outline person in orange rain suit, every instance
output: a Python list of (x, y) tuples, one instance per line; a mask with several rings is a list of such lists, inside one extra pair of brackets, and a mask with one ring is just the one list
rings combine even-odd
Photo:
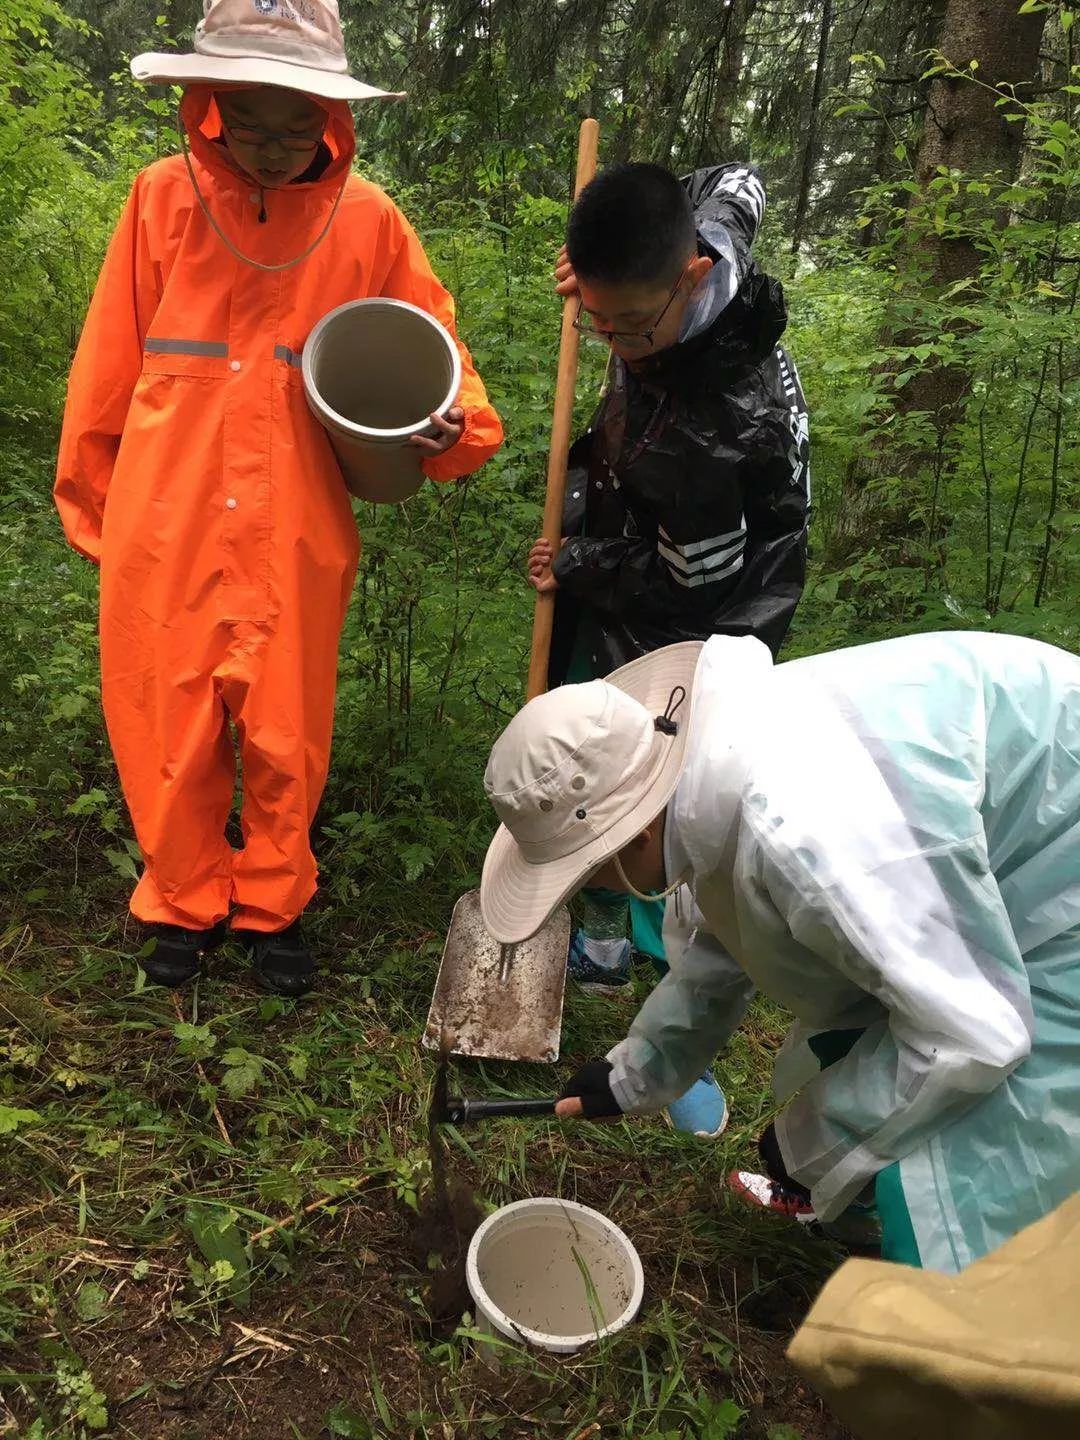
[[(315, 966), (298, 921), (317, 886), (309, 831), (329, 768), (339, 637), (357, 567), (360, 543), (346, 487), (325, 433), (306, 405), (298, 356), (316, 321), (341, 303), (364, 296), (394, 296), (423, 308), (454, 333), (454, 306), (408, 222), (382, 190), (350, 173), (356, 140), (346, 97), (383, 95), (348, 76), (335, 3), (208, 0), (193, 55), (141, 56), (131, 66), (139, 78), (204, 81), (186, 84), (180, 111), (191, 154), (163, 159), (139, 174), (108, 250), (71, 371), (54, 494), (69, 542), (101, 568), (100, 638), (103, 703), (108, 732), (145, 865), (130, 904), (133, 916), (151, 926), (157, 945), (143, 963), (152, 980), (174, 986), (196, 975), (202, 954), (223, 939), (227, 917), (251, 950), (258, 980), (280, 993), (298, 995), (311, 986)], [(500, 445), (503, 431), (465, 348), (458, 341), (464, 369), (459, 401), (434, 441), (420, 442), (426, 476), (444, 482), (476, 470)], [(243, 771), (243, 849), (235, 852), (224, 837), (237, 773), (230, 723), (235, 727)], [(247, 58), (231, 58), (234, 37)]]

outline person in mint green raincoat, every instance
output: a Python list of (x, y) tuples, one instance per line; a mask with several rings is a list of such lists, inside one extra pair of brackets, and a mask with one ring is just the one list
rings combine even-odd
[[(767, 648), (755, 639), (718, 637), (704, 645), (691, 682), (694, 709), (676, 789), (637, 813), (642, 833), (624, 829), (605, 848), (597, 815), (616, 812), (623, 774), (593, 777), (578, 753), (575, 783), (595, 881), (597, 845), (625, 861), (626, 888), (688, 882), (668, 904), (666, 941), (672, 970), (645, 1002), (626, 1039), (572, 1080), (557, 1113), (594, 1115), (656, 1111), (698, 1074), (739, 1024), (754, 984), (796, 1017), (775, 1065), (779, 1153), (789, 1178), (809, 1190), (817, 1217), (834, 1221), (853, 1201), (877, 1198), (886, 1257), (953, 1273), (1080, 1190), (1080, 659), (1036, 641), (998, 635), (942, 633), (886, 641), (773, 666)], [(571, 830), (539, 844), (526, 801), (496, 794), (499, 756), (528, 707), (494, 747), (488, 790), (505, 823), (485, 866), (485, 920), (505, 940), (543, 917), (553, 893), (543, 876), (574, 865)], [(659, 825), (659, 858), (643, 883), (642, 857)], [(520, 832), (512, 895), (499, 881)], [(529, 765), (517, 756), (515, 785)]]

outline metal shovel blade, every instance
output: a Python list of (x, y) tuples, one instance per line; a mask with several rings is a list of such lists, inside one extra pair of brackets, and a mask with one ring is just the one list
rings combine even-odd
[(480, 1058), (554, 1063), (558, 1058), (571, 918), (565, 907), (560, 908), (540, 932), (525, 942), (505, 947), (488, 935), (481, 916), (479, 890), (464, 894), (455, 905), (423, 1037), (424, 1048)]

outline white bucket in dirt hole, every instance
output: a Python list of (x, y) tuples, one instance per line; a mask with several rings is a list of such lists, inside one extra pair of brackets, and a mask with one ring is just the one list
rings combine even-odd
[[(467, 1256), (466, 1281), (476, 1309), (476, 1329), (556, 1353), (570, 1353), (624, 1328), (634, 1319), (642, 1302), (644, 1282), (640, 1258), (626, 1234), (598, 1211), (578, 1203), (549, 1197), (518, 1201), (491, 1214), (474, 1233)], [(497, 1359), (497, 1347), (486, 1346), (485, 1359)]]
[(325, 316), (312, 331), (303, 349), (302, 371), (306, 395), (312, 411), (326, 429), (349, 488), (363, 499), (390, 504), (409, 498), (422, 484), (421, 453), (409, 443), (412, 436), (436, 434), (429, 417), (434, 413), (443, 415), (456, 404), (461, 384), (461, 358), (451, 335), (435, 318), (414, 305), (392, 299), (376, 298), (345, 303)]

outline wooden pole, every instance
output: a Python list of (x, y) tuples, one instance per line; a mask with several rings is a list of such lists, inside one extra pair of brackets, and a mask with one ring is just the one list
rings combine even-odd
[[(548, 462), (542, 534), (557, 555), (562, 536), (562, 521), (578, 362), (579, 335), (573, 324), (578, 308), (578, 298), (570, 296), (564, 301), (552, 429)], [(526, 698), (531, 700), (546, 690), (556, 593), (538, 593), (536, 597)], [(596, 173), (599, 127), (596, 119), (585, 119), (580, 126), (574, 193), (575, 199)]]

